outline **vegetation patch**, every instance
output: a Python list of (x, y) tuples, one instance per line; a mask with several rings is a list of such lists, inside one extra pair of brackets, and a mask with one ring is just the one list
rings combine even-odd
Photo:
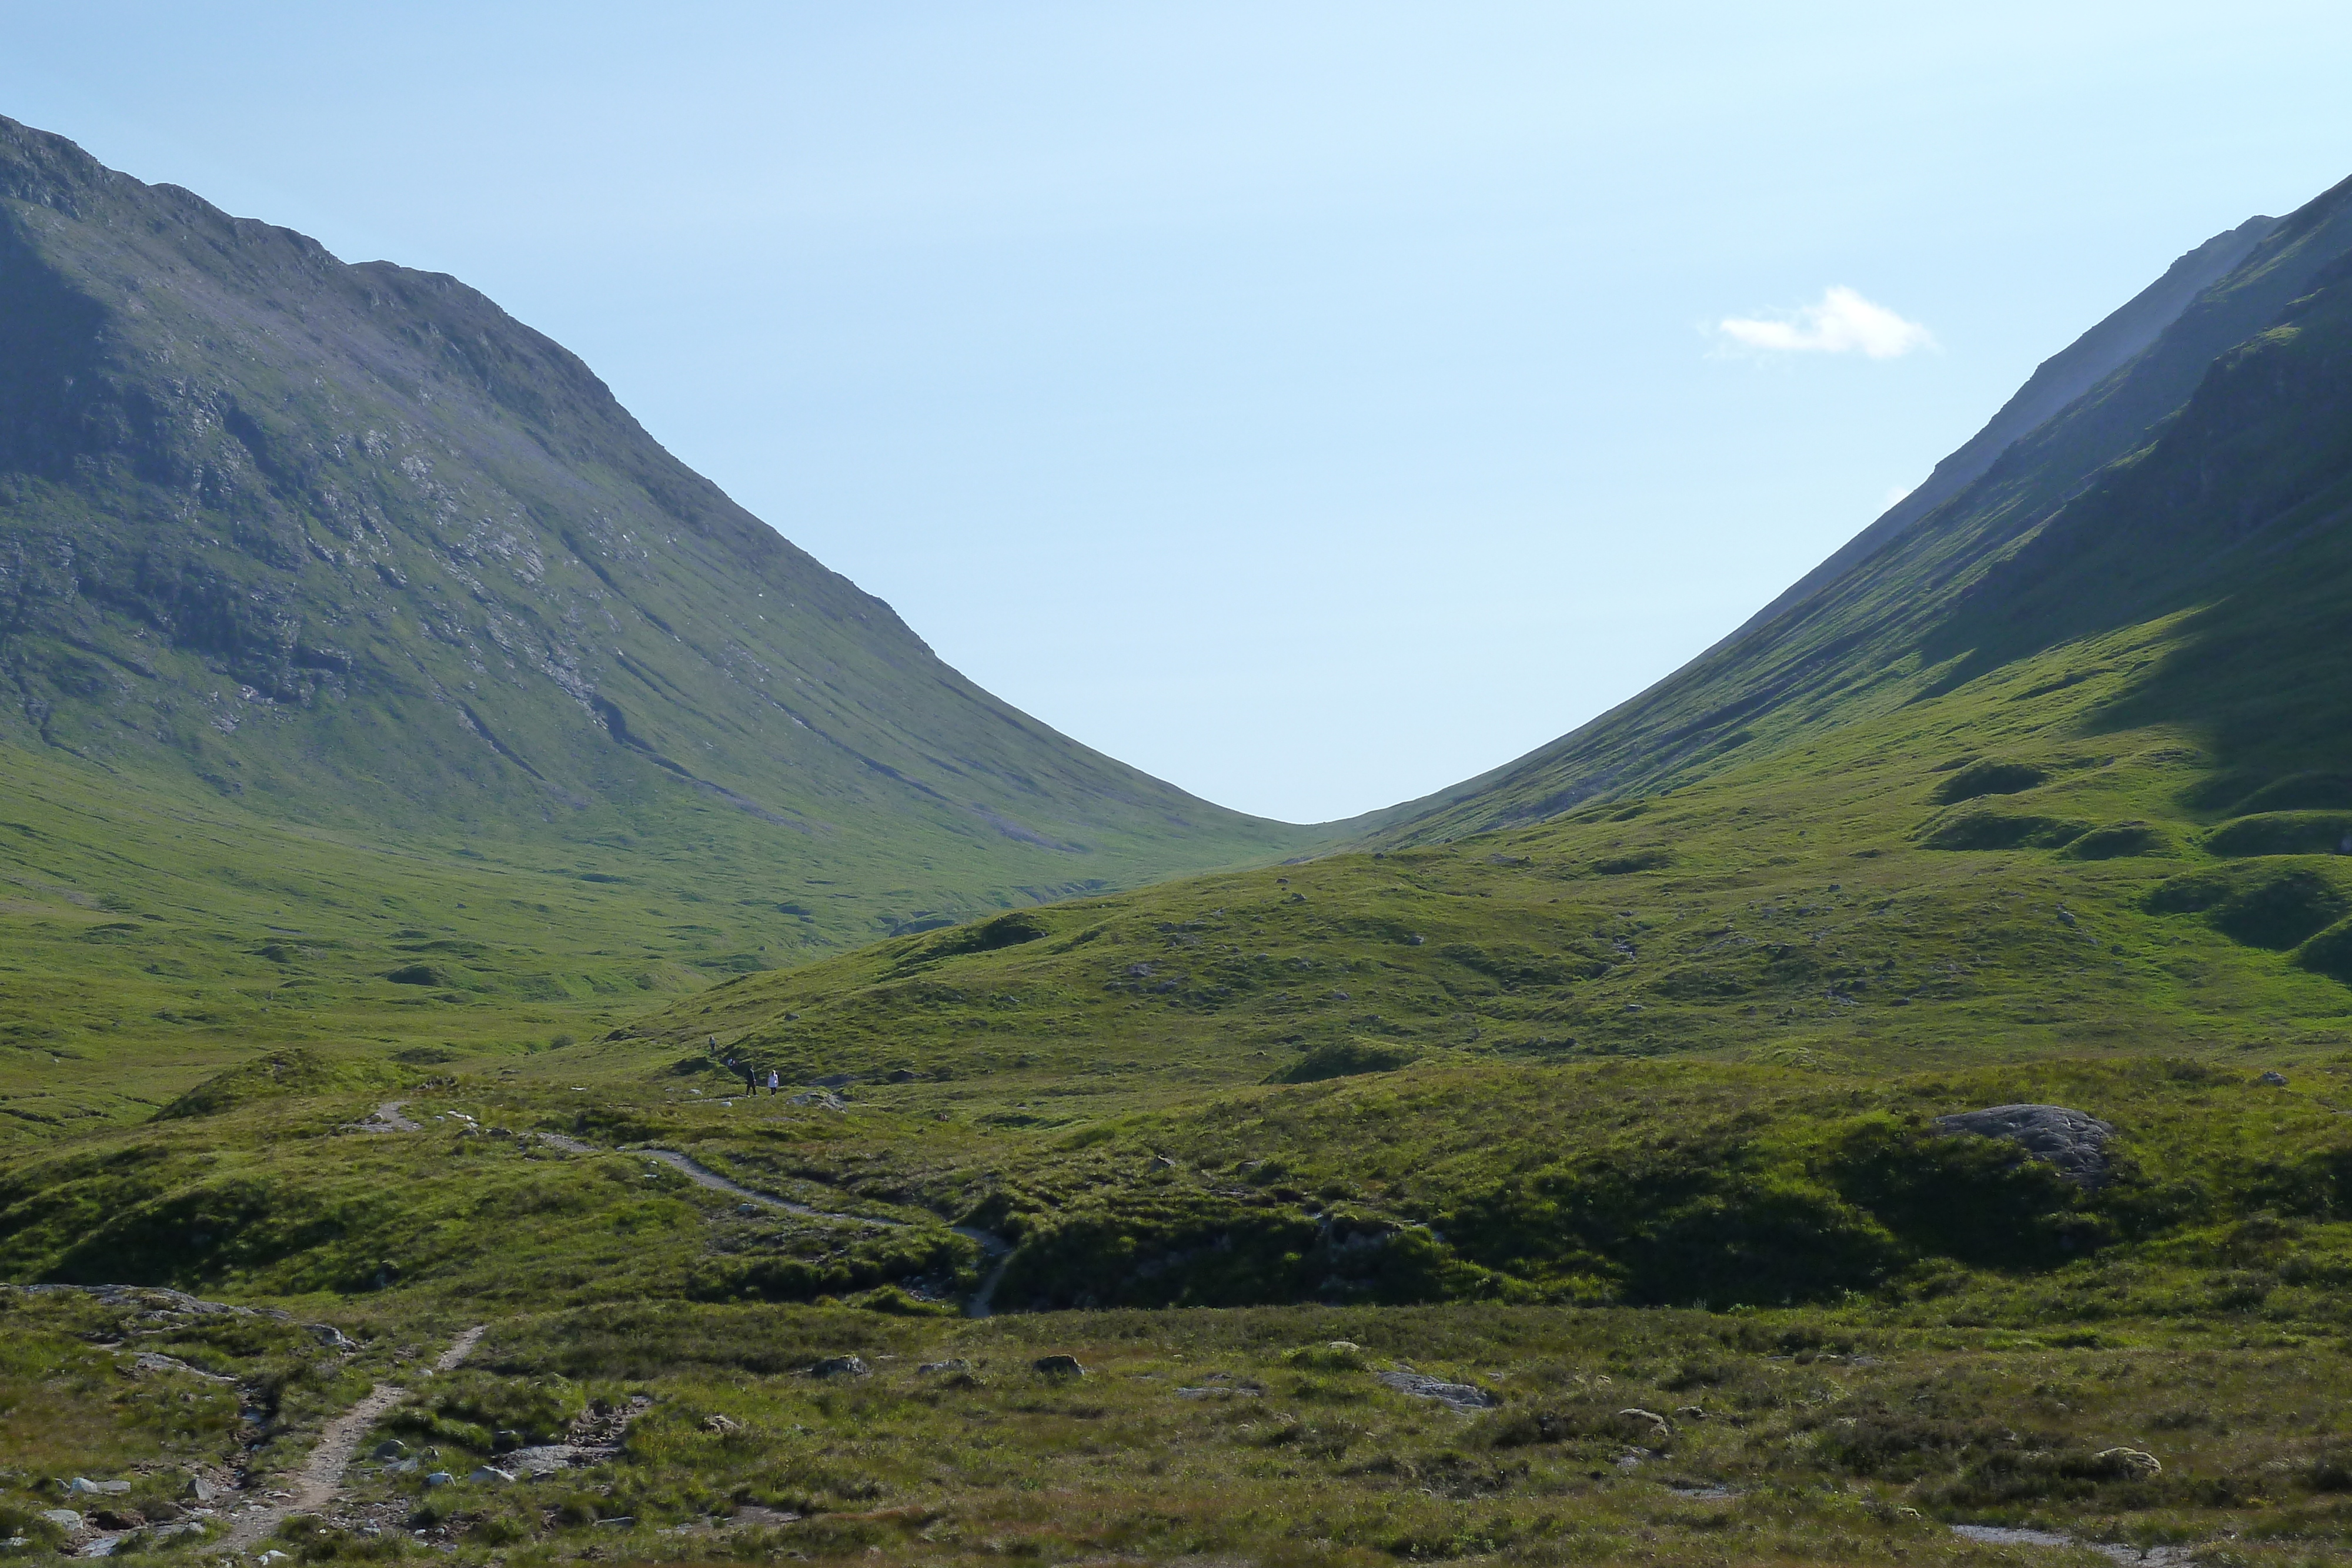
[(1314, 1046), (1293, 1062), (1268, 1076), (1266, 1082), (1291, 1084), (1318, 1082), (1339, 1078), (1396, 1071), (1418, 1060), (1418, 1051), (1391, 1044), (1351, 1038)]
[(2204, 848), (2213, 854), (2232, 857), (2352, 853), (2352, 811), (2273, 811), (2237, 819), (2217, 828), (2204, 840)]
[(2045, 815), (1979, 809), (1939, 819), (1928, 826), (1919, 840), (1925, 848), (1948, 851), (1980, 851), (2063, 847), (2092, 831), (2092, 825), (2084, 821)]
[(2034, 764), (1993, 758), (1981, 758), (1967, 764), (1940, 780), (1931, 791), (1931, 798), (1939, 804), (1953, 804), (1990, 796), (2017, 794), (2039, 786), (2050, 777), (2046, 769)]

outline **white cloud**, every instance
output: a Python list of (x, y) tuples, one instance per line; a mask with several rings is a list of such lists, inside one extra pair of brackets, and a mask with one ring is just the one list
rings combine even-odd
[(1849, 287), (1828, 287), (1820, 301), (1777, 319), (1733, 318), (1721, 320), (1718, 330), (1741, 345), (1757, 350), (1835, 353), (1858, 351), (1872, 359), (1896, 358), (1916, 349), (1937, 346), (1929, 329), (1865, 298)]

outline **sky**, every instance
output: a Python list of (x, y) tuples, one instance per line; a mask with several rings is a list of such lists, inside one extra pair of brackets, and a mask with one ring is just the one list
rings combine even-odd
[(1442, 789), (1535, 747), (1637, 693), (1714, 642), (1868, 522), (1979, 426), (2033, 368), (2214, 232), (2296, 206), (2352, 172), (2352, 6), (2287, 0), (1930, 5), (1487, 3), (0, 3), (0, 112), (74, 139), (109, 164), (315, 236), (339, 256), (453, 273), (584, 357), (654, 435), (797, 543), (890, 603), (950, 664), (1063, 732), (1220, 803), (1294, 821), (1338, 819)]

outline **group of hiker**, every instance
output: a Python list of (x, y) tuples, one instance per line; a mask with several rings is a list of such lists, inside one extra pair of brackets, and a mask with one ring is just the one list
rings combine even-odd
[[(740, 1074), (746, 1085), (745, 1094), (754, 1096), (760, 1092), (759, 1071), (754, 1064), (730, 1057), (724, 1059), (724, 1065), (730, 1071)], [(781, 1092), (781, 1080), (777, 1071), (771, 1069), (765, 1073), (765, 1088), (772, 1097)], [(717, 1036), (710, 1036), (709, 1048), (716, 1053), (719, 1044)]]

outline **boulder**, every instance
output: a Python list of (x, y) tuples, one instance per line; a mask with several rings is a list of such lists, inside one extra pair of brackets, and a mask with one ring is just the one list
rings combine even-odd
[(712, 1414), (704, 1418), (702, 1425), (706, 1430), (723, 1437), (739, 1431), (742, 1428), (740, 1423), (722, 1414)]
[(1379, 1381), (1394, 1390), (1412, 1396), (1436, 1400), (1456, 1410), (1466, 1411), (1493, 1408), (1500, 1403), (1499, 1398), (1488, 1391), (1471, 1385), (1449, 1382), (1403, 1368), (1374, 1374)]
[(826, 1358), (818, 1362), (810, 1369), (812, 1375), (822, 1377), (866, 1375), (869, 1370), (867, 1364), (856, 1354)]
[(376, 1445), (372, 1451), (374, 1458), (383, 1460), (392, 1460), (401, 1458), (406, 1452), (406, 1445), (399, 1439), (387, 1439)]
[(43, 1511), (41, 1517), (56, 1527), (69, 1533), (79, 1533), (86, 1527), (81, 1514), (72, 1511), (60, 1509)]
[(1618, 1424), (1632, 1439), (1654, 1447), (1662, 1447), (1671, 1439), (1673, 1433), (1672, 1424), (1663, 1416), (1641, 1407), (1627, 1407), (1616, 1413)]
[(120, 1495), (126, 1493), (131, 1490), (131, 1483), (123, 1480), (96, 1481), (76, 1476), (66, 1488), (68, 1494), (80, 1496)]
[(299, 1326), (323, 1346), (339, 1351), (357, 1349), (356, 1343), (333, 1325), (320, 1322), (300, 1324)]
[(2011, 1142), (2031, 1157), (2052, 1164), (2065, 1179), (2093, 1190), (2105, 1184), (2110, 1166), (2103, 1145), (2116, 1134), (2113, 1125), (2075, 1109), (2042, 1104), (2009, 1104), (1937, 1117), (1936, 1126), (1947, 1134), (1984, 1136)]
[(1033, 1370), (1044, 1376), (1073, 1378), (1086, 1376), (1086, 1368), (1073, 1356), (1063, 1353), (1041, 1357), (1033, 1362)]
[(2146, 1451), (2124, 1447), (2117, 1447), (2100, 1451), (2093, 1456), (2094, 1462), (2108, 1474), (2117, 1479), (2144, 1479), (2160, 1474), (2163, 1467), (2158, 1459)]
[(221, 1495), (221, 1489), (205, 1476), (199, 1474), (191, 1476), (185, 1494), (200, 1505), (209, 1505)]
[(488, 1466), (480, 1466), (467, 1479), (476, 1482), (512, 1483), (516, 1478), (511, 1472)]
[(454, 1481), (454, 1476), (446, 1470), (437, 1470), (425, 1476), (425, 1484), (428, 1487), (437, 1487), (448, 1484)]
[(2259, 1085), (2273, 1087), (2283, 1087), (2287, 1085), (2288, 1080), (2284, 1074), (2274, 1070), (2261, 1073), (2254, 1082)]

